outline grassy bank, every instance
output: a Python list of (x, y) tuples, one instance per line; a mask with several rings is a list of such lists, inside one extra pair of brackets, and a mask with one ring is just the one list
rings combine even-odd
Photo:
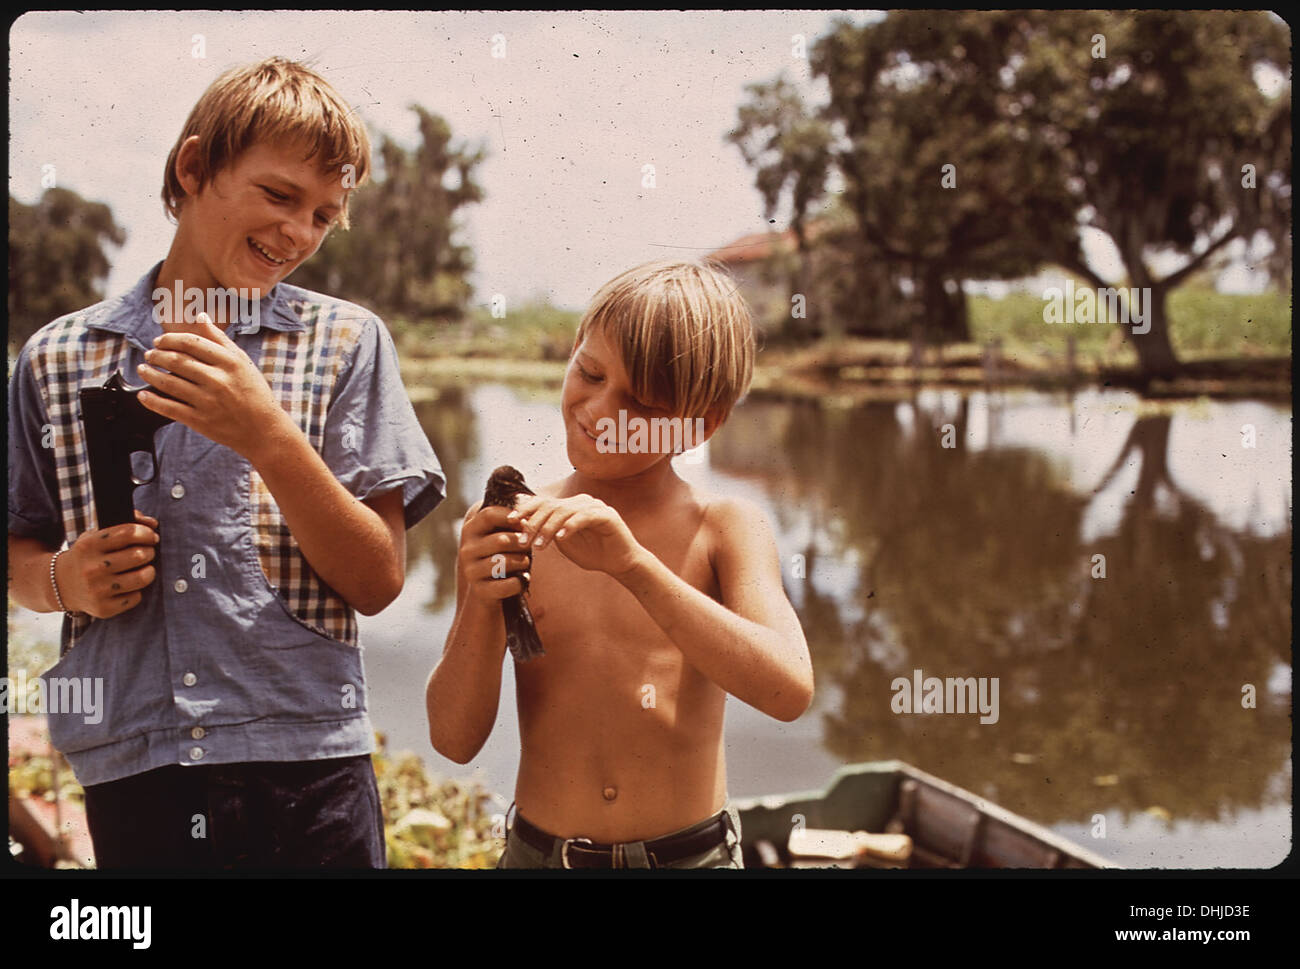
[[(1194, 360), (1209, 357), (1255, 357), (1263, 355), (1289, 355), (1291, 342), (1291, 308), (1289, 295), (1275, 291), (1258, 294), (1224, 294), (1210, 289), (1183, 287), (1170, 294), (1167, 306), (1173, 347), (1180, 360)], [(1077, 352), (1102, 359), (1110, 365), (1132, 365), (1137, 359), (1118, 324), (1067, 325), (1043, 322), (1044, 301), (1038, 294), (1013, 293), (1000, 300), (974, 296), (968, 301), (972, 341), (981, 345), (1000, 336), (1005, 347), (1063, 354), (1068, 334), (1075, 337)]]
[[(1043, 299), (1033, 293), (1013, 293), (1002, 299), (972, 297), (969, 302), (971, 342), (926, 348), (918, 366), (907, 341), (849, 338), (796, 345), (766, 342), (759, 356), (752, 390), (756, 395), (856, 399), (892, 399), (910, 394), (916, 385), (972, 389), (993, 382), (1010, 386), (1056, 387), (1079, 383), (1121, 383), (1136, 367), (1136, 355), (1119, 324), (1057, 325), (1043, 322)], [(1151, 388), (1155, 396), (1290, 396), (1291, 306), (1287, 293), (1227, 294), (1187, 286), (1170, 295), (1168, 308), (1175, 351), (1187, 372), (1177, 380)], [(534, 303), (520, 307), (498, 320), (480, 307), (463, 324), (432, 330), (398, 321), (394, 326), (409, 387), (416, 397), (441, 380), (492, 380), (559, 385), (580, 314)], [(1073, 373), (1068, 370), (1068, 339), (1074, 337)], [(1001, 343), (995, 359), (986, 350), (995, 339)]]
[(544, 362), (562, 362), (568, 358), (581, 314), (557, 308), (545, 303), (531, 303), (510, 309), (505, 317), (496, 318), (484, 307), (473, 307), (462, 323), (442, 325), (419, 325), (407, 319), (394, 318), (387, 321), (403, 360), (441, 358), (510, 360)]
[[(502, 318), (495, 318), (485, 309), (477, 306), (463, 323), (438, 327), (415, 326), (410, 320), (395, 319), (389, 323), (405, 359), (447, 358), (561, 362), (567, 358), (581, 314), (534, 302), (512, 309)], [(1171, 293), (1168, 304), (1173, 346), (1181, 360), (1289, 355), (1291, 342), (1291, 309), (1289, 293), (1269, 292), (1258, 294), (1223, 294), (1209, 289), (1184, 287)], [(1043, 299), (1033, 293), (1013, 293), (1000, 300), (984, 296), (971, 297), (968, 302), (972, 345), (979, 347), (1000, 338), (1005, 352), (1048, 357), (1064, 356), (1068, 335), (1074, 335), (1077, 354), (1111, 365), (1133, 364), (1135, 357), (1118, 324), (1050, 325), (1043, 321)], [(823, 346), (781, 347), (769, 342), (769, 349), (792, 353)], [(899, 341), (860, 341), (874, 345), (907, 344)], [(904, 350), (890, 355), (905, 356)]]

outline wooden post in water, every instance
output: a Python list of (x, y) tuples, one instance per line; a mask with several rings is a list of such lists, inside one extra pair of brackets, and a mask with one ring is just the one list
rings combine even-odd
[(919, 382), (921, 378), (920, 371), (923, 364), (924, 350), (924, 340), (922, 327), (918, 322), (912, 325), (910, 363), (913, 369), (913, 380)]
[(985, 383), (987, 387), (1000, 382), (1001, 337), (995, 337), (986, 344), (983, 353), (983, 364)]
[(1067, 381), (1071, 386), (1077, 381), (1076, 365), (1076, 339), (1073, 333), (1068, 333), (1066, 339), (1066, 377)]

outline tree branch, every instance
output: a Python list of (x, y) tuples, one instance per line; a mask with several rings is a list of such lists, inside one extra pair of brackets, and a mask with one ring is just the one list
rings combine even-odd
[(1089, 267), (1079, 254), (1071, 253), (1059, 260), (1062, 267), (1082, 276), (1099, 289), (1107, 288), (1108, 284), (1094, 271)]
[(1186, 278), (1204, 264), (1209, 257), (1226, 243), (1239, 236), (1239, 229), (1235, 223), (1226, 234), (1200, 254), (1192, 258), (1184, 267), (1161, 280), (1160, 283), (1163, 287), (1170, 288), (1176, 287)]

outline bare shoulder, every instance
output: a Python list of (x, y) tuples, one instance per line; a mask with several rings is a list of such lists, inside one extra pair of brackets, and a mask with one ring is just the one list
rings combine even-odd
[(702, 506), (704, 521), (715, 551), (735, 549), (753, 549), (757, 546), (765, 546), (773, 543), (772, 530), (764, 511), (756, 502), (742, 497), (702, 492), (697, 492), (694, 499)]
[(713, 526), (726, 530), (738, 528), (768, 527), (766, 515), (758, 503), (743, 497), (706, 492), (696, 492), (694, 498), (703, 508), (706, 520)]

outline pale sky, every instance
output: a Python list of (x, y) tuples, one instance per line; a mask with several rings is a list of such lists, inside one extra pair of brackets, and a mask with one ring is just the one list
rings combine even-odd
[[(50, 165), (59, 185), (108, 204), (129, 237), (121, 250), (112, 250), (108, 294), (121, 292), (167, 252), (174, 228), (164, 215), (159, 195), (164, 161), (195, 101), (222, 70), (276, 54), (309, 61), (363, 115), (375, 144), (385, 132), (412, 149), (416, 144), (415, 102), (446, 118), (456, 139), (488, 149), (477, 176), (485, 201), (463, 210), (461, 239), (475, 252), (475, 303), (502, 292), (511, 306), (538, 295), (564, 307), (582, 308), (602, 283), (632, 265), (663, 256), (700, 254), (767, 227), (752, 173), (726, 140), (747, 83), (769, 80), (779, 74), (807, 83), (807, 62), (793, 54), (795, 34), (811, 43), (826, 32), (835, 14), (823, 11), (476, 12), (472, 13), (326, 12), (30, 12), (14, 23), (10, 32), (10, 192), (23, 203), (37, 200)], [(1107, 279), (1120, 274), (1106, 244), (1088, 243), (1092, 263)], [(492, 57), (494, 36), (505, 39), (505, 58)], [(654, 188), (642, 187), (645, 165), (654, 165)], [(881, 14), (854, 12), (855, 23)]]

